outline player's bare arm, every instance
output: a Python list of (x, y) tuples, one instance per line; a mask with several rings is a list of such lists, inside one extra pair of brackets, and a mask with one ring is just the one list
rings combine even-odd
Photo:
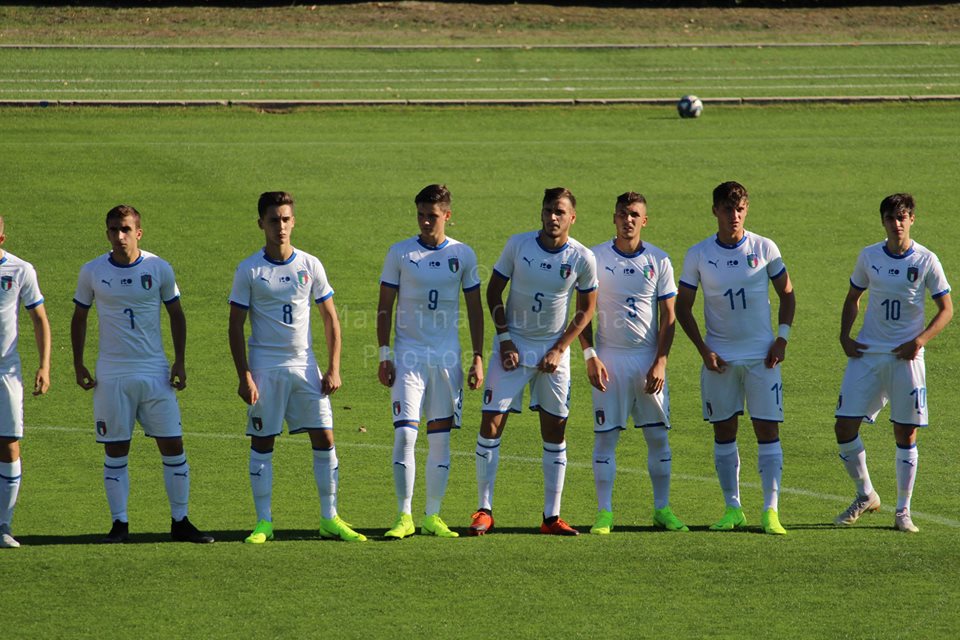
[(33, 326), (39, 358), (39, 365), (35, 375), (33, 392), (35, 396), (44, 394), (48, 391), (50, 384), (51, 336), (51, 331), (44, 305), (40, 304), (28, 310)]
[(170, 384), (179, 391), (185, 389), (186, 385), (185, 358), (185, 352), (187, 329), (186, 320), (180, 300), (178, 299), (165, 305), (169, 316), (172, 342), (174, 349), (174, 360), (170, 372)]
[(516, 369), (519, 364), (519, 356), (516, 346), (511, 339), (500, 341), (500, 334), (506, 333), (508, 328), (506, 318), (505, 307), (503, 301), (503, 292), (508, 281), (498, 273), (494, 272), (491, 277), (486, 290), (486, 298), (497, 336), (495, 338), (499, 343), (499, 349), (501, 365), (505, 371)]
[[(795, 294), (788, 274), (785, 270), (781, 275), (773, 280), (772, 284), (779, 298), (778, 325), (792, 326), (796, 307)], [(787, 342), (787, 338), (778, 335), (772, 344), (765, 360), (765, 367), (771, 368), (784, 361)]]
[[(381, 284), (378, 302), (376, 321), (376, 328), (378, 345), (381, 349), (385, 347), (389, 348), (392, 325), (392, 315), (398, 292), (396, 288)], [(395, 365), (391, 357), (380, 361), (378, 368), (378, 378), (381, 384), (391, 388), (395, 381), (396, 375)]]
[(666, 369), (667, 361), (675, 335), (676, 318), (675, 307), (675, 297), (658, 301), (659, 311), (659, 322), (657, 342), (657, 354), (646, 376), (645, 393), (652, 394), (661, 393), (666, 380)]
[(71, 322), (71, 340), (76, 381), (81, 388), (88, 390), (96, 387), (96, 380), (85, 366), (83, 361), (89, 309), (76, 305)]
[[(609, 375), (604, 364), (594, 350), (591, 354), (587, 349), (593, 349), (594, 345), (592, 326), (592, 320), (586, 324), (586, 325), (579, 335), (578, 339), (585, 355), (587, 376), (591, 385), (603, 393), (607, 390), (605, 384), (609, 379)], [(592, 355), (588, 359), (586, 355)]]
[(868, 345), (858, 342), (850, 336), (855, 321), (859, 313), (860, 301), (864, 291), (851, 285), (849, 289), (842, 308), (841, 317), (841, 327), (839, 340), (846, 355), (851, 358), (860, 358)]
[(586, 292), (577, 291), (575, 312), (571, 321), (557, 342), (547, 352), (538, 364), (538, 369), (547, 373), (554, 373), (562, 360), (563, 354), (576, 338), (582, 333), (586, 326), (592, 319), (596, 309), (597, 289)]
[(467, 313), (472, 349), (471, 363), (467, 377), (469, 389), (474, 390), (481, 388), (484, 380), (483, 354), (484, 326), (483, 312), (479, 286), (469, 291), (464, 292), (464, 297)]
[(230, 312), (228, 332), (230, 349), (234, 362), (238, 378), (238, 394), (246, 404), (253, 405), (257, 403), (259, 398), (259, 392), (248, 365), (244, 329), (247, 314), (247, 310), (235, 305), (230, 305)]
[(675, 306), (676, 318), (685, 333), (694, 345), (708, 370), (719, 372), (725, 371), (727, 364), (722, 358), (710, 349), (703, 339), (697, 322), (693, 314), (693, 305), (696, 298), (696, 291), (682, 285), (678, 290), (677, 300)]
[(922, 333), (912, 340), (896, 347), (893, 351), (900, 360), (914, 360), (922, 348), (942, 331), (952, 319), (953, 313), (952, 301), (949, 293), (934, 299), (937, 308), (937, 312)]
[(322, 388), (324, 393), (330, 395), (337, 391), (342, 385), (340, 374), (340, 366), (342, 342), (341, 328), (336, 308), (332, 296), (327, 298), (317, 305), (323, 322), (328, 355), (328, 364), (327, 371), (323, 373)]

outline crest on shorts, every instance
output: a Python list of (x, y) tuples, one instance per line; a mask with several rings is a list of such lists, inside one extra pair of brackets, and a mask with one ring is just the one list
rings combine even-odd
[(758, 266), (759, 260), (756, 254), (751, 253), (747, 255), (746, 260), (749, 268), (754, 268)]
[(649, 280), (653, 279), (655, 275), (655, 268), (651, 265), (645, 265), (643, 268), (643, 273), (645, 277)]
[(0, 288), (4, 291), (8, 291), (12, 288), (13, 280), (12, 276), (6, 275), (0, 277)]
[(393, 412), (395, 416), (399, 416), (401, 411), (401, 404), (399, 401), (395, 401), (394, 403), (393, 401)]
[(306, 270), (302, 270), (297, 273), (298, 284), (302, 285), (306, 285), (309, 281), (309, 276)]
[(706, 401), (705, 405), (709, 416), (712, 416), (713, 412), (711, 403)]
[(560, 265), (559, 274), (562, 279), (567, 279), (570, 275), (572, 271), (572, 266), (568, 263), (564, 263)]
[(254, 416), (252, 419), (252, 424), (255, 431), (262, 431), (263, 427), (262, 418)]
[(913, 283), (918, 279), (919, 273), (918, 267), (914, 266), (910, 266), (907, 270), (907, 278), (908, 282)]
[(488, 404), (491, 402), (492, 398), (492, 390), (490, 389), (486, 389), (484, 393), (483, 400), (484, 404)]
[(595, 411), (595, 416), (597, 425), (603, 425), (605, 422), (605, 415), (603, 409)]
[(105, 421), (96, 421), (96, 430), (99, 436), (105, 436), (107, 431), (107, 427)]
[(458, 273), (460, 266), (459, 259), (455, 257), (448, 258), (448, 267), (452, 273)]
[(143, 289), (148, 290), (152, 288), (152, 274), (142, 274), (140, 279)]

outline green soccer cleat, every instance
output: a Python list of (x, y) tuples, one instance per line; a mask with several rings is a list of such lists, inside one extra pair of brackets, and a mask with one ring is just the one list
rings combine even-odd
[(425, 516), (421, 523), (421, 533), (425, 535), (433, 535), (442, 538), (458, 538), (459, 534), (449, 529), (445, 522), (440, 517), (438, 513), (433, 515)]
[(653, 523), (655, 527), (671, 531), (689, 532), (689, 528), (674, 514), (669, 506), (659, 509), (655, 509), (653, 515)]
[(612, 511), (604, 510), (598, 510), (594, 525), (591, 527), (590, 532), (592, 534), (606, 535), (610, 533), (614, 527), (613, 524), (613, 515)]
[(393, 527), (384, 533), (384, 537), (394, 539), (401, 539), (415, 534), (415, 528), (411, 514), (405, 513), (400, 513)]
[(252, 544), (262, 544), (269, 540), (274, 540), (274, 535), (271, 521), (265, 520), (259, 520), (252, 533), (245, 539), (245, 543)]
[(728, 506), (720, 520), (710, 526), (709, 529), (713, 531), (729, 531), (746, 526), (747, 522), (741, 507), (730, 507)]
[(331, 518), (321, 518), (320, 521), (319, 533), (321, 537), (328, 538), (338, 538), (343, 541), (358, 542), (367, 540), (366, 536), (353, 530), (350, 524), (344, 521), (338, 514)]
[(778, 512), (770, 507), (761, 515), (761, 523), (765, 533), (776, 535), (785, 535), (788, 533), (779, 521)]

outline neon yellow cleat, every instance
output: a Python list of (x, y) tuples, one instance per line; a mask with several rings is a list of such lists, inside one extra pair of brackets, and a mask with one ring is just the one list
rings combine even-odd
[(259, 520), (252, 533), (245, 539), (245, 543), (254, 544), (262, 544), (269, 540), (274, 540), (274, 535), (271, 521), (263, 520)]
[(590, 534), (595, 534), (606, 535), (610, 533), (614, 527), (613, 524), (613, 515), (612, 511), (604, 510), (598, 510), (594, 525), (590, 530)]
[(720, 520), (710, 526), (709, 529), (713, 531), (728, 531), (747, 526), (747, 522), (741, 507), (730, 507), (728, 506)]
[(400, 513), (393, 527), (384, 533), (385, 538), (400, 539), (413, 535), (415, 532), (415, 528), (411, 514), (405, 513)]
[(433, 515), (425, 516), (421, 523), (421, 533), (427, 535), (433, 535), (442, 538), (458, 538), (459, 534), (449, 529), (445, 522), (440, 517), (438, 513)]
[(779, 521), (778, 512), (770, 507), (761, 515), (761, 523), (765, 533), (777, 535), (785, 535), (788, 533)]
[(674, 514), (669, 506), (659, 509), (655, 509), (653, 515), (653, 523), (655, 527), (671, 531), (689, 532), (689, 528)]
[(329, 519), (325, 518), (320, 519), (319, 533), (321, 537), (328, 538), (338, 538), (344, 541), (367, 541), (366, 536), (353, 530), (350, 524), (344, 521), (338, 514)]

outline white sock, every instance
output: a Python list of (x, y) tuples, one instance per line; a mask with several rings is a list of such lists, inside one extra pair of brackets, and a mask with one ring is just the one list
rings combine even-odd
[(500, 438), (486, 438), (478, 436), (476, 451), (476, 472), (478, 488), (478, 508), (492, 510), (494, 488), (500, 456)]
[(840, 451), (839, 455), (850, 477), (855, 483), (858, 496), (865, 497), (871, 494), (874, 490), (867, 467), (865, 449), (859, 433), (855, 439), (838, 445)]
[(616, 448), (621, 432), (620, 428), (604, 432), (595, 432), (593, 458), (593, 468), (596, 494), (598, 503), (598, 510), (612, 511), (612, 495), (616, 472)]
[(112, 521), (119, 520), (123, 522), (128, 522), (127, 507), (130, 485), (128, 467), (128, 456), (112, 457), (105, 455), (104, 468), (104, 484)]
[(726, 443), (714, 443), (714, 453), (715, 467), (726, 506), (739, 508), (741, 506), (739, 496), (739, 479), (740, 459), (736, 440)]
[(763, 511), (770, 509), (778, 510), (778, 499), (782, 476), (783, 455), (781, 443), (777, 441), (767, 443), (758, 443), (758, 470), (760, 474), (764, 500)]
[(450, 470), (451, 457), (450, 452), (450, 431), (428, 432), (429, 451), (426, 470), (426, 500), (425, 515), (429, 516), (440, 512), (441, 505), (446, 491)]
[(412, 514), (412, 498), (414, 490), (416, 470), (415, 463), (415, 448), (418, 432), (416, 428), (408, 427), (396, 427), (394, 431), (395, 435), (393, 453), (393, 462), (392, 466), (399, 513)]
[(273, 472), (272, 463), (273, 451), (267, 452), (260, 452), (250, 449), (249, 470), (252, 493), (255, 505), (257, 520), (272, 521), (272, 488)]
[(0, 463), (0, 524), (5, 524), (10, 525), (12, 522), (13, 512), (16, 504), (21, 483), (22, 467), (20, 458), (10, 463)]
[(175, 456), (162, 456), (164, 481), (173, 520), (180, 521), (187, 516), (190, 485), (189, 472), (189, 466), (186, 459), (185, 452)]
[(338, 483), (338, 474), (339, 464), (335, 446), (328, 449), (313, 449), (313, 469), (321, 507), (321, 517), (327, 519), (335, 517), (337, 513), (336, 506), (336, 498)]
[(918, 461), (918, 450), (916, 444), (906, 449), (902, 448), (898, 445), (896, 449), (896, 473), (898, 494), (896, 511), (906, 510), (909, 511), (911, 499), (915, 481)]
[(672, 454), (669, 443), (667, 427), (647, 427), (642, 429), (647, 445), (647, 459), (648, 471), (652, 485), (655, 510), (667, 507), (669, 503), (671, 471), (672, 465)]
[(543, 451), (542, 462), (544, 482), (544, 508), (543, 512), (544, 518), (559, 516), (567, 461), (565, 441), (559, 444), (543, 442)]

